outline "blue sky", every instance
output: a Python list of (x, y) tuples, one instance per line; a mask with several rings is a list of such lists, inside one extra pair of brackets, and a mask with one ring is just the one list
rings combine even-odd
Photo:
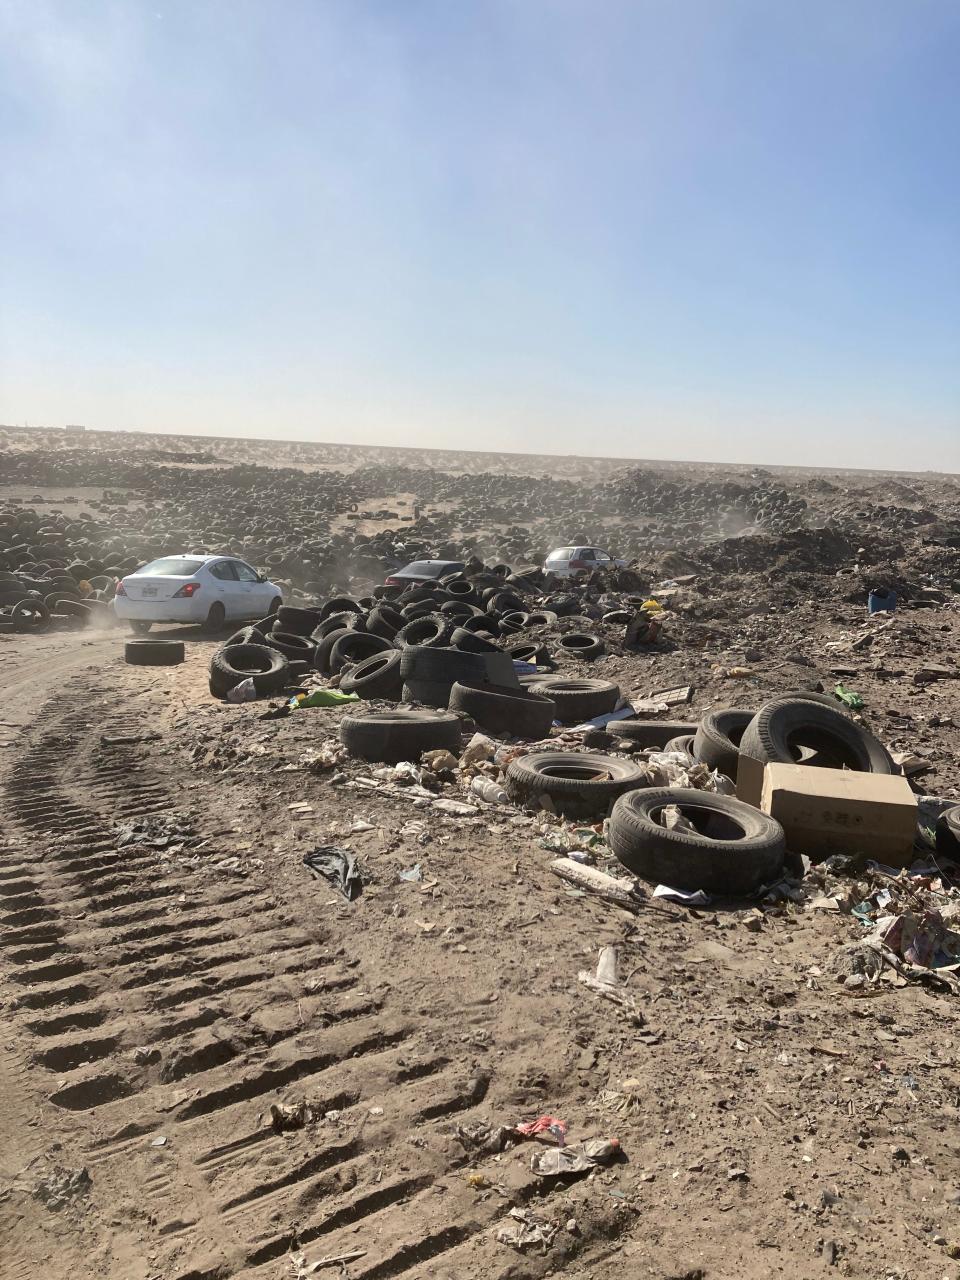
[(150, 0), (0, 0), (0, 421), (502, 450), (960, 471), (960, 6), (953, 0), (476, 0)]

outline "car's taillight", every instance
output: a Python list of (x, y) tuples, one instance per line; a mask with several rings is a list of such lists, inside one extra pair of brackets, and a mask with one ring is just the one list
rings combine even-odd
[(201, 584), (197, 583), (186, 583), (175, 593), (173, 598), (192, 598), (200, 589)]
[(120, 597), (125, 597), (127, 593), (125, 590), (123, 580), (117, 580), (115, 590), (115, 596)]
[(401, 585), (401, 581), (399, 579), (392, 577), (388, 577), (385, 581), (385, 585), (390, 586), (394, 586)]

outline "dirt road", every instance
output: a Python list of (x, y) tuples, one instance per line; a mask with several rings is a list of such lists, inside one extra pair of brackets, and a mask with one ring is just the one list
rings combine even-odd
[[(838, 994), (825, 968), (852, 922), (783, 910), (757, 927), (747, 912), (699, 913), (650, 904), (636, 917), (563, 891), (529, 824), (512, 810), (496, 821), (446, 818), (304, 771), (302, 755), (335, 731), (335, 713), (320, 711), (265, 724), (257, 707), (219, 707), (205, 695), (206, 643), (191, 644), (183, 668), (127, 668), (115, 634), (89, 640), (2, 638), (3, 719), (23, 722), (3, 756), (4, 835), (0, 858), (0, 1097), (0, 1273), (5, 1279), (205, 1280), (288, 1277), (322, 1259), (347, 1258), (319, 1272), (361, 1280), (605, 1275), (612, 1266), (641, 1277), (716, 1277), (950, 1275), (942, 1243), (960, 1236), (953, 1196), (960, 1172), (950, 1132), (958, 1113), (957, 1012), (947, 997), (912, 988), (861, 1000)], [(570, 1139), (618, 1136), (626, 1162), (566, 1185), (531, 1173), (529, 1143), (500, 1153), (470, 1139), (546, 1112), (570, 1123)], [(647, 1019), (639, 1029), (576, 983), (610, 942), (621, 944), (630, 986)], [(367, 889), (352, 905), (304, 873), (302, 852), (318, 843), (350, 844), (361, 860)], [(519, 1252), (496, 1236), (519, 1225), (510, 1210), (544, 1222), (554, 1242)], [(305, 1127), (276, 1133), (270, 1105), (306, 1101)], [(165, 825), (133, 839), (122, 824), (150, 815)], [(420, 863), (422, 881), (400, 881), (398, 872)]]

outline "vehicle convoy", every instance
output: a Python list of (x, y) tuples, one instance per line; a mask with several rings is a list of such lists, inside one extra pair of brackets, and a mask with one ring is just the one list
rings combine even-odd
[(566, 546), (551, 551), (544, 562), (543, 571), (558, 577), (570, 577), (589, 573), (597, 569), (623, 568), (627, 566), (627, 561), (613, 557), (608, 552), (598, 548), (581, 546)]
[(114, 604), (116, 618), (127, 622), (136, 634), (145, 635), (154, 623), (175, 623), (199, 625), (210, 632), (216, 632), (227, 622), (261, 618), (275, 611), (282, 603), (282, 591), (278, 585), (264, 578), (255, 568), (235, 557), (219, 555), (184, 555), (165, 556), (118, 580)]
[(448, 576), (463, 573), (465, 566), (464, 562), (441, 560), (420, 560), (409, 563), (404, 567), (393, 572), (385, 579), (385, 586), (413, 586), (428, 583), (435, 583)]

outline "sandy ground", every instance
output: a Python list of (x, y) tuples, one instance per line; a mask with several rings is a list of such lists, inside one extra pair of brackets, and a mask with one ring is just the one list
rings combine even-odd
[[(827, 972), (832, 955), (857, 929), (851, 919), (790, 907), (697, 912), (649, 901), (635, 915), (571, 892), (553, 875), (530, 818), (507, 808), (454, 819), (363, 787), (364, 766), (349, 764), (345, 784), (307, 771), (301, 761), (335, 733), (339, 712), (320, 710), (262, 723), (259, 708), (216, 705), (205, 690), (211, 643), (189, 631), (185, 666), (155, 670), (125, 665), (119, 631), (90, 636), (0, 637), (0, 762), (5, 820), (0, 848), (0, 1275), (118, 1280), (292, 1277), (320, 1260), (344, 1258), (317, 1272), (356, 1280), (630, 1276), (672, 1277), (956, 1277), (949, 1249), (960, 1240), (960, 1166), (954, 1136), (960, 1098), (956, 999), (917, 986), (858, 997), (841, 990)], [(954, 690), (921, 693), (908, 671), (932, 646), (955, 651), (959, 616), (953, 607), (901, 615), (901, 678), (860, 671), (871, 724), (889, 742), (912, 734), (890, 711), (956, 710)], [(472, 1144), (469, 1136), (546, 1113), (567, 1122), (569, 1137), (618, 1137), (624, 1162), (564, 1184), (530, 1172), (531, 1142), (502, 1151)], [(712, 652), (680, 648), (652, 659), (608, 657), (590, 672), (641, 690), (689, 679), (696, 687), (691, 719), (708, 705), (745, 700), (743, 687), (712, 672)], [(352, 904), (305, 873), (303, 852), (322, 843), (346, 844), (359, 855), (367, 888)], [(576, 982), (611, 942), (644, 1018), (640, 1027)], [(858, 634), (859, 613), (848, 617), (793, 616), (818, 675), (829, 676), (824, 634)], [(557, 1231), (547, 1251), (497, 1242), (515, 1209)], [(797, 684), (797, 669), (772, 652), (748, 686), (751, 701)], [(275, 1133), (270, 1104), (304, 1100), (311, 1116), (304, 1128)], [(168, 823), (165, 836), (121, 844), (123, 824), (152, 813)], [(939, 763), (956, 759), (957, 731), (941, 729)], [(401, 882), (399, 872), (420, 863), (422, 882)], [(957, 795), (952, 765), (936, 785)]]

